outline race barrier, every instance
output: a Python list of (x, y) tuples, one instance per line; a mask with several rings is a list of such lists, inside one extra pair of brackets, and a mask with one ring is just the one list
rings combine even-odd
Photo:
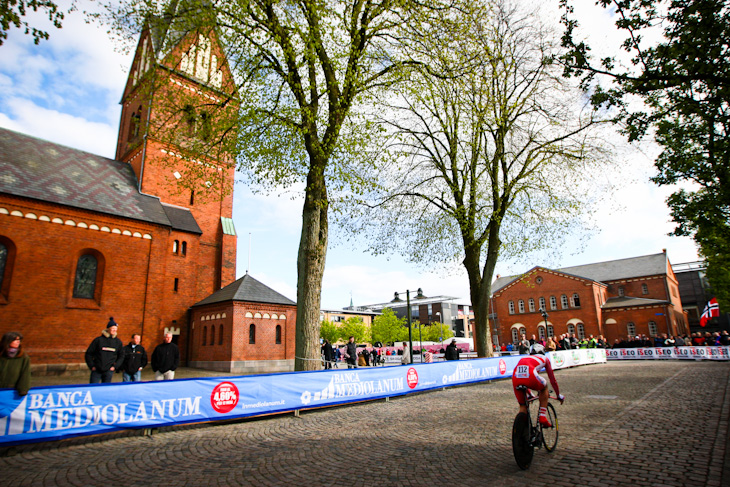
[(547, 355), (550, 359), (553, 369), (558, 369), (598, 363), (603, 363), (607, 362), (606, 349), (574, 349), (571, 350), (551, 352)]
[(641, 348), (611, 349), (607, 349), (606, 352), (608, 360), (671, 359), (710, 360), (730, 360), (730, 347), (708, 347), (686, 346), (684, 347)]
[[(126, 429), (152, 428), (189, 423), (216, 421), (320, 407), (395, 396), (451, 386), (511, 377), (520, 356), (466, 360), (397, 366), (351, 369), (333, 369), (318, 371), (151, 382), (137, 382), (32, 388), (27, 396), (19, 396), (14, 389), (0, 389), (0, 446), (63, 439), (76, 436), (91, 435)], [(559, 359), (562, 368), (591, 362), (580, 353)]]

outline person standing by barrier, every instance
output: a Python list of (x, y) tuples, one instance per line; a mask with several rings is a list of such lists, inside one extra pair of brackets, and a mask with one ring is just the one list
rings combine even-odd
[(122, 374), (123, 382), (141, 381), (141, 372), (148, 362), (148, 357), (144, 348), (141, 344), (141, 336), (138, 334), (133, 334), (130, 343), (124, 347), (124, 361), (122, 365)]
[(346, 361), (348, 365), (348, 369), (357, 368), (357, 362), (358, 358), (357, 351), (357, 347), (354, 341), (354, 336), (350, 336), (345, 348), (345, 353)]
[(458, 360), (458, 352), (456, 344), (456, 340), (452, 340), (445, 350), (445, 358), (447, 361), (454, 360)]
[(179, 350), (176, 344), (172, 342), (172, 334), (167, 332), (164, 336), (164, 342), (158, 345), (153, 352), (151, 362), (151, 366), (155, 374), (155, 381), (168, 380), (173, 380), (175, 375), (175, 370), (178, 368), (180, 360)]
[(29, 392), (31, 378), (30, 363), (30, 358), (24, 352), (22, 348), (22, 335), (17, 332), (10, 332), (5, 333), (0, 344), (0, 388), (14, 388), (20, 396), (24, 396)]
[(329, 341), (325, 339), (321, 349), (323, 357), (324, 363), (324, 369), (332, 369), (332, 363), (334, 356), (334, 352), (332, 346)]
[(403, 341), (403, 354), (401, 358), (401, 364), (403, 365), (407, 365), (411, 363), (410, 358), (410, 351), (407, 343)]
[(101, 336), (96, 337), (88, 347), (85, 354), (85, 360), (87, 365), (91, 371), (90, 378), (90, 383), (111, 383), (115, 371), (121, 367), (124, 359), (123, 348), (123, 344), (117, 336), (118, 325), (111, 316), (105, 330), (103, 330)]

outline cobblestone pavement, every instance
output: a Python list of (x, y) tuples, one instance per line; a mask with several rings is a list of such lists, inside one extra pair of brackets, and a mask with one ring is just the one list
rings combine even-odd
[(289, 414), (218, 425), (172, 428), (147, 436), (105, 436), (0, 450), (0, 485), (102, 485), (149, 486), (153, 485), (352, 486), (490, 486), (540, 484), (554, 486), (658, 485), (665, 486), (730, 486), (730, 465), (728, 451), (728, 421), (730, 417), (730, 362), (654, 362), (626, 361), (558, 371), (557, 376), (567, 402), (557, 408), (561, 433), (555, 453), (537, 450), (530, 471), (519, 471), (511, 451), (511, 426), (517, 407), (509, 381), (499, 381), (341, 407), (301, 412), (300, 418)]

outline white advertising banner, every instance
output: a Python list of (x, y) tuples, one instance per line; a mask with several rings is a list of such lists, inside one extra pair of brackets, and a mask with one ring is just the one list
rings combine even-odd
[(551, 352), (547, 355), (550, 359), (553, 369), (558, 369), (598, 363), (604, 363), (607, 361), (606, 350), (596, 348), (594, 349), (579, 349)]
[(678, 359), (701, 360), (730, 360), (730, 347), (701, 347), (689, 346), (687, 347), (640, 348), (612, 349), (606, 350), (607, 358), (610, 360)]

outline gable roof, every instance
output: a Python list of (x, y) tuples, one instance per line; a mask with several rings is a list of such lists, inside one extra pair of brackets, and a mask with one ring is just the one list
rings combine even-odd
[(296, 303), (250, 276), (251, 275), (247, 274), (241, 278), (219, 290), (192, 306), (199, 306), (228, 301), (239, 301), (287, 305), (296, 305)]
[(0, 129), (0, 192), (13, 195), (105, 214), (169, 226), (171, 223), (158, 198), (140, 193), (137, 186), (137, 180), (131, 165), (1, 128)]
[[(603, 283), (615, 280), (666, 274), (669, 265), (666, 253), (662, 253), (583, 265), (554, 269), (558, 272)], [(539, 267), (535, 267), (522, 275), (499, 277), (492, 284), (492, 293), (495, 293), (514, 281), (521, 278)]]
[(162, 204), (163, 208), (170, 222), (173, 229), (197, 234), (201, 234), (203, 233), (194, 217), (189, 209), (166, 204)]

